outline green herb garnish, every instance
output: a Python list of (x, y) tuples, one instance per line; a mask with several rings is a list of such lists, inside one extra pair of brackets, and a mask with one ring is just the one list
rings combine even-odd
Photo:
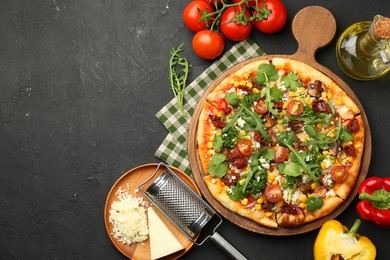
[(184, 58), (179, 54), (183, 49), (184, 42), (177, 48), (172, 48), (170, 52), (171, 56), (169, 64), (170, 70), (170, 74), (169, 79), (170, 85), (176, 99), (177, 105), (182, 115), (186, 114), (185, 113), (184, 106), (184, 95), (189, 68), (191, 67), (186, 58)]

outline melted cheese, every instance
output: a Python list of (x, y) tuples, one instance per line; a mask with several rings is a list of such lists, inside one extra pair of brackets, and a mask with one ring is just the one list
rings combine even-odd
[(148, 210), (149, 227), (150, 245), (151, 255), (151, 259), (157, 259), (171, 254), (183, 249), (184, 248), (180, 242), (167, 226), (163, 222), (156, 213), (153, 207), (149, 207)]

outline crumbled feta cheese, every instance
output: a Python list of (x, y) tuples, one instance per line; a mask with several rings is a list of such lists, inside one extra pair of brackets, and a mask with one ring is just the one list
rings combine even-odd
[(331, 160), (328, 158), (324, 159), (323, 161), (325, 164), (325, 168), (329, 168), (332, 164)]
[(259, 160), (260, 163), (263, 168), (268, 169), (270, 168), (270, 165), (269, 164), (264, 157), (260, 157)]
[(211, 181), (214, 185), (216, 183), (216, 179), (214, 178), (212, 178)]
[(237, 121), (236, 120), (238, 126), (242, 128), (243, 126), (244, 128), (245, 122), (246, 124), (245, 120), (241, 119), (243, 118), (238, 118)]

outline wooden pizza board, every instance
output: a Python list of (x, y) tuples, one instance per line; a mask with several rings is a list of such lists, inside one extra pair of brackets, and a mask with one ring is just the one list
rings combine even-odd
[[(319, 49), (328, 45), (335, 36), (336, 28), (336, 23), (332, 14), (325, 8), (318, 6), (310, 6), (303, 9), (296, 14), (292, 23), (292, 31), (298, 46), (297, 52), (291, 55), (265, 55), (247, 60), (232, 67), (223, 73), (214, 81), (209, 86), (198, 103), (191, 120), (189, 129), (188, 144), (188, 151), (190, 164), (195, 181), (204, 197), (215, 210), (224, 217), (233, 223), (245, 229), (255, 232), (268, 235), (283, 236), (301, 234), (321, 227), (327, 220), (334, 219), (347, 208), (357, 194), (357, 190), (359, 186), (366, 177), (368, 171), (371, 158), (372, 143), (371, 142), (371, 134), (367, 118), (364, 110), (360, 102), (351, 88), (340, 78), (334, 73), (327, 68), (318, 63), (315, 59), (315, 54)], [(253, 221), (236, 214), (227, 209), (214, 199), (203, 180), (204, 175), (197, 151), (196, 135), (199, 116), (207, 96), (221, 81), (229, 75), (238, 70), (247, 64), (259, 60), (269, 60), (275, 57), (279, 57), (297, 60), (305, 63), (322, 72), (334, 81), (350, 96), (360, 109), (365, 128), (365, 145), (360, 172), (354, 188), (349, 197), (334, 211), (330, 214), (320, 219), (296, 228), (282, 228), (274, 229), (265, 227), (258, 224)]]

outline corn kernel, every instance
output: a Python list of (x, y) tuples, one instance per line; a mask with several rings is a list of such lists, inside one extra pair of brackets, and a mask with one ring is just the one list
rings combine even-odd
[(285, 200), (281, 200), (277, 202), (276, 205), (277, 206), (281, 207), (282, 205), (283, 207), (284, 201)]
[(311, 106), (313, 102), (314, 101), (310, 99), (308, 102), (308, 106), (309, 104)]
[(235, 80), (234, 79), (230, 79), (229, 82), (230, 84), (234, 84), (235, 82)]
[(220, 131), (216, 132), (215, 136), (216, 135), (217, 136), (221, 136), (223, 134), (221, 133), (223, 132)]
[(327, 96), (327, 93), (325, 91), (321, 93), (321, 97), (324, 98), (328, 97)]
[(273, 172), (270, 172), (268, 175), (268, 179), (272, 181), (274, 181), (276, 176), (275, 175)]
[(346, 165), (348, 161), (345, 157), (343, 160), (342, 158), (342, 164), (345, 165)]
[(321, 169), (326, 169), (327, 167), (326, 162), (321, 162)]
[(283, 105), (283, 107), (281, 108), (286, 109), (288, 105), (288, 102), (284, 102)]
[(316, 125), (318, 129), (322, 129), (323, 128), (323, 124), (321, 123), (317, 123)]
[(313, 190), (317, 188), (317, 184), (314, 182), (310, 185), (311, 189), (313, 189)]
[(239, 83), (239, 85), (244, 86), (246, 85), (246, 81), (245, 80), (241, 80)]
[(333, 97), (333, 94), (329, 92), (327, 95), (327, 98), (330, 99)]
[(212, 156), (213, 154), (213, 149), (212, 151), (211, 149), (207, 151), (207, 155)]
[(261, 197), (257, 199), (257, 203), (262, 204), (264, 202), (264, 198)]
[(267, 212), (263, 215), (266, 217), (270, 217), (274, 214), (271, 212)]
[(342, 103), (343, 102), (339, 99), (337, 99), (335, 103), (337, 105), (341, 105)]
[(322, 151), (322, 154), (325, 156), (329, 154), (329, 152), (325, 150), (326, 151)]
[(271, 183), (274, 185), (278, 185), (280, 183), (276, 180)]
[(250, 82), (247, 82), (246, 85), (247, 87), (252, 88), (253, 86), (254, 85)]
[(240, 130), (239, 135), (240, 136), (245, 136), (246, 135), (246, 131), (244, 130)]
[(305, 92), (306, 89), (304, 87), (300, 87), (299, 90), (301, 92)]
[(291, 97), (293, 97), (297, 95), (297, 93), (293, 91), (289, 91), (288, 95)]
[(282, 120), (281, 119), (277, 119), (276, 123), (277, 121), (277, 124), (281, 124), (282, 122)]
[(241, 200), (241, 202), (243, 205), (247, 205), (248, 204), (248, 200), (249, 199), (245, 198)]
[(248, 79), (250, 74), (246, 72), (247, 73), (244, 73), (243, 77), (246, 79)]
[(243, 185), (246, 183), (246, 178), (242, 178), (244, 179), (239, 180), (239, 182), (242, 186)]
[(304, 195), (301, 195), (299, 199), (300, 199), (301, 202), (306, 202), (307, 198), (307, 196), (303, 194)]
[(216, 116), (220, 118), (221, 116), (222, 118), (222, 112), (218, 112), (217, 111)]
[(329, 135), (330, 137), (334, 138), (336, 136), (334, 132), (330, 132)]
[(209, 137), (209, 141), (213, 142), (215, 140), (215, 136), (213, 135), (212, 135)]
[(207, 145), (208, 148), (213, 148), (213, 142), (208, 142)]
[(212, 131), (216, 130), (216, 127), (213, 125), (211, 125), (211, 129)]
[(284, 130), (284, 129), (283, 125), (279, 125), (278, 130), (279, 132), (283, 132)]
[(261, 204), (256, 204), (255, 206), (255, 210), (261, 210), (262, 208)]
[(328, 100), (328, 98), (327, 97), (323, 97), (322, 99), (327, 102)]
[(348, 160), (348, 162), (352, 163), (354, 160), (354, 158), (350, 156), (349, 156), (347, 160)]
[(236, 87), (238, 87), (239, 86), (239, 82), (237, 81), (235, 81), (233, 85)]
[(306, 206), (306, 203), (301, 203), (300, 202), (299, 207), (303, 209), (306, 208), (307, 204)]
[(256, 88), (253, 88), (253, 92), (256, 94), (260, 93), (260, 90)]

